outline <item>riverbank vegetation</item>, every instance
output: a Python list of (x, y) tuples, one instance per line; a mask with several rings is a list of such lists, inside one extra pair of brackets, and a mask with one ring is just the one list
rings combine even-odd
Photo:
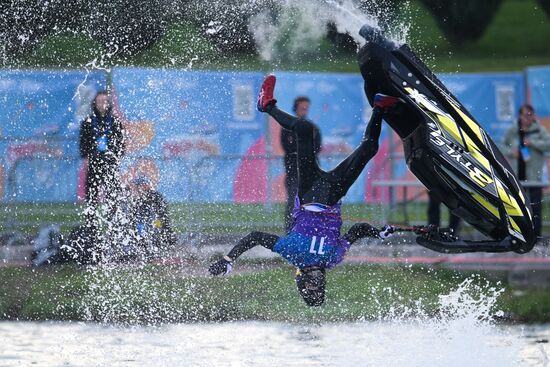
[[(151, 265), (143, 266), (132, 265), (101, 267), (54, 266), (45, 268), (13, 267), (0, 267), (0, 319), (35, 320), (68, 320), (110, 322), (127, 324), (138, 323), (150, 324), (176, 322), (254, 320), (301, 322), (323, 322), (398, 319), (425, 317), (452, 317), (468, 307), (492, 309), (490, 314), (507, 321), (550, 322), (550, 289), (515, 289), (504, 280), (498, 281), (482, 275), (460, 274), (444, 268), (429, 268), (417, 266), (346, 265), (329, 271), (326, 304), (319, 308), (307, 308), (298, 294), (293, 281), (294, 269), (276, 262), (268, 264), (251, 263), (240, 267), (241, 272), (222, 278), (213, 278), (206, 275), (205, 266), (186, 265), (170, 266)], [(450, 304), (441, 297), (450, 294), (453, 300)], [(493, 298), (498, 295), (498, 302), (493, 306)]]

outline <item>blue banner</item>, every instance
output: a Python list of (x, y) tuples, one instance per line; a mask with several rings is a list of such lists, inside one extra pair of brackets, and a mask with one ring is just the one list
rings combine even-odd
[(528, 93), (530, 103), (532, 104), (536, 112), (537, 116), (546, 120), (550, 119), (550, 66), (545, 66), (543, 67), (532, 67), (527, 69), (526, 73), (527, 77)]
[[(105, 73), (99, 72), (41, 70), (20, 70), (16, 71), (0, 70), (0, 115), (4, 116), (0, 129), (0, 196), (3, 200), (32, 202), (43, 201), (76, 201), (78, 163), (75, 167), (74, 158), (77, 154), (77, 139), (80, 123), (89, 113), (90, 103), (97, 90), (105, 88)], [(70, 172), (59, 177), (56, 172)], [(46, 158), (48, 163), (41, 164)]]
[[(224, 202), (262, 202), (284, 200), (284, 176), (278, 125), (256, 110), (256, 95), (265, 74), (249, 72), (194, 72), (179, 70), (120, 68), (112, 72), (114, 110), (123, 121), (126, 132), (127, 154), (121, 168), (123, 180), (139, 174), (147, 174), (169, 201)], [(102, 72), (87, 73), (72, 71), (0, 71), (0, 111), (7, 120), (0, 127), (0, 197), (13, 201), (75, 201), (85, 174), (77, 157), (77, 139), (80, 123), (89, 113), (90, 102), (97, 90), (105, 87), (105, 76)], [(309, 73), (277, 72), (276, 96), (280, 107), (292, 113), (293, 98), (303, 94), (311, 99), (310, 117), (320, 128), (323, 140), (320, 158), (322, 168), (331, 169), (359, 144), (371, 112), (363, 91), (363, 80), (359, 74)], [(491, 74), (444, 74), (439, 77), (481, 124), (497, 144), (514, 119), (525, 95), (523, 74), (519, 73), (495, 73)], [(346, 202), (382, 202), (388, 199), (387, 192), (371, 185), (374, 180), (414, 179), (399, 156), (402, 152), (401, 141), (384, 125), (379, 152), (347, 195)], [(550, 74), (549, 68), (531, 68), (527, 73), (531, 97), (539, 115), (550, 116), (550, 103), (544, 89)]]
[(158, 189), (171, 201), (203, 201), (214, 202), (227, 201), (262, 202), (266, 200), (266, 161), (254, 157), (265, 155), (265, 115), (256, 111), (256, 96), (262, 81), (262, 75), (258, 73), (196, 72), (171, 70), (133, 69), (116, 69), (113, 73), (113, 85), (118, 102), (116, 107), (124, 118), (128, 133), (129, 155), (125, 160), (123, 170), (127, 175), (146, 174), (158, 185)]

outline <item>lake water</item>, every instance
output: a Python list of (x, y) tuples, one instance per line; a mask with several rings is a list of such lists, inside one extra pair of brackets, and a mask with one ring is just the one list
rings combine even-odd
[(391, 321), (306, 325), (268, 322), (245, 322), (122, 327), (89, 323), (17, 322), (0, 322), (0, 366), (268, 366), (499, 366), (550, 366), (549, 357), (550, 325), (524, 326), (496, 325), (492, 323), (472, 323), (461, 320), (435, 320), (423, 321)]

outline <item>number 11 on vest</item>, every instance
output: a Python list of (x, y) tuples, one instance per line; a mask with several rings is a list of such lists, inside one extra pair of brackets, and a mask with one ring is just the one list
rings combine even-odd
[(312, 239), (309, 251), (309, 253), (321, 255), (324, 255), (323, 246), (325, 241), (325, 237), (321, 237), (318, 250), (316, 252), (315, 247), (317, 240), (317, 236), (313, 236)]

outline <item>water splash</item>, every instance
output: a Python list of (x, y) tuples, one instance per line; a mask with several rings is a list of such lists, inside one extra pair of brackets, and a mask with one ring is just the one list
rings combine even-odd
[(405, 43), (410, 27), (408, 21), (395, 19), (393, 14), (386, 9), (382, 3), (378, 2), (372, 5), (368, 11), (363, 10), (352, 0), (337, 1), (333, 0), (318, 1), (312, 0), (305, 0), (298, 5), (291, 1), (279, 1), (276, 7), (269, 8), (250, 17), (249, 28), (253, 35), (257, 48), (262, 59), (268, 61), (285, 56), (295, 56), (305, 52), (315, 51), (315, 47), (319, 46), (323, 37), (327, 35), (327, 28), (329, 24), (334, 24), (338, 33), (349, 34), (359, 47), (364, 45), (365, 41), (359, 34), (360, 29), (364, 24), (378, 29), (387, 28), (389, 38), (399, 44)]
[(504, 292), (503, 288), (497, 288), (488, 283), (484, 285), (478, 285), (480, 276), (472, 276), (463, 281), (457, 288), (448, 294), (439, 296), (440, 312), (442, 320), (468, 320), (471, 324), (482, 323), (492, 323), (496, 317), (502, 317), (504, 312), (500, 311), (493, 312), (499, 296)]
[[(478, 275), (466, 279), (448, 294), (440, 295), (438, 301), (438, 309), (435, 315), (430, 316), (431, 312), (426, 311), (423, 303), (419, 302), (412, 308), (403, 308), (394, 312), (387, 319), (398, 330), (403, 328), (405, 341), (401, 339), (393, 342), (393, 348), (402, 351), (404, 355), (417, 355), (413, 365), (435, 365), (458, 366), (468, 365), (483, 366), (515, 366), (518, 358), (520, 347), (520, 341), (518, 337), (502, 330), (496, 322), (497, 318), (503, 316), (503, 311), (496, 310), (497, 300), (504, 290), (496, 287), (489, 282), (483, 283)], [(411, 365), (407, 362), (398, 358), (401, 365)]]

